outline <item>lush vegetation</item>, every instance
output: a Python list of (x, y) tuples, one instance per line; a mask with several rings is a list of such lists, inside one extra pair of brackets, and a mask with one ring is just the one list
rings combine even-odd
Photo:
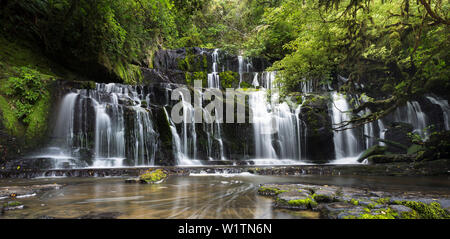
[[(330, 1), (312, 0), (117, 0), (30, 0), (14, 1), (1, 1), (0, 20), (0, 31), (7, 46), (15, 41), (27, 42), (37, 53), (59, 64), (34, 64), (33, 59), (14, 61), (18, 64), (9, 64), (11, 57), (0, 59), (3, 67), (1, 78), (6, 85), (15, 85), (20, 88), (1, 91), (0, 103), (12, 106), (14, 118), (4, 110), (10, 129), (19, 121), (32, 125), (31, 108), (46, 99), (46, 93), (38, 98), (30, 93), (33, 87), (40, 87), (46, 84), (49, 75), (70, 78), (65, 68), (79, 76), (106, 82), (117, 81), (132, 84), (139, 83), (142, 77), (140, 66), (152, 67), (152, 57), (158, 48), (198, 47), (219, 48), (245, 55), (263, 57), (274, 63), (271, 69), (279, 71), (277, 78), (282, 84), (282, 91), (285, 95), (300, 91), (301, 83), (308, 80), (314, 81), (316, 85), (327, 85), (337, 80), (339, 74), (349, 80), (338, 89), (347, 93), (361, 95), (364, 103), (353, 111), (357, 113), (368, 108), (372, 111), (341, 126), (346, 127), (351, 123), (355, 126), (383, 117), (410, 98), (430, 92), (446, 96), (450, 90), (449, 69), (449, 2), (440, 0), (373, 0), (334, 0)], [(203, 72), (193, 72), (186, 75), (186, 80), (204, 79)], [(37, 84), (26, 88), (25, 99), (21, 100), (20, 84)], [(223, 75), (224, 85), (231, 85), (236, 76)], [(180, 65), (190, 71), (189, 56)], [(204, 59), (198, 59), (198, 64), (205, 65)], [(23, 74), (27, 71), (35, 77)], [(362, 84), (368, 87), (356, 87)]]

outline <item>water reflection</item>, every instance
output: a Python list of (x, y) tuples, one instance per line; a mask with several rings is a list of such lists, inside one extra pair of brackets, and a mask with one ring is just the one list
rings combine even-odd
[(318, 218), (318, 212), (296, 212), (272, 209), (273, 199), (257, 195), (258, 186), (262, 183), (297, 183), (334, 184), (345, 186), (363, 185), (373, 188), (379, 187), (388, 190), (409, 190), (413, 189), (448, 194), (450, 188), (448, 179), (436, 179), (430, 178), (420, 179), (377, 177), (347, 177), (305, 176), (301, 177), (285, 176), (259, 176), (244, 174), (243, 175), (189, 176), (178, 176), (170, 177), (165, 183), (154, 185), (130, 184), (124, 183), (124, 178), (68, 178), (0, 181), (0, 186), (14, 185), (46, 184), (51, 183), (66, 184), (66, 186), (58, 190), (49, 191), (37, 197), (26, 198), (19, 200), (26, 205), (27, 209), (6, 212), (1, 218), (39, 218), (43, 216), (48, 216), (58, 218), (77, 218), (88, 214), (111, 213), (119, 214), (118, 218)]

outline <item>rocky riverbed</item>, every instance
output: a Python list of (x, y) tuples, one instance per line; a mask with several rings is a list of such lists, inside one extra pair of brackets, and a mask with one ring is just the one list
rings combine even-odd
[(243, 218), (447, 218), (450, 202), (450, 184), (447, 177), (416, 177), (313, 175), (259, 175), (255, 173), (214, 170), (201, 170), (184, 175), (169, 174), (166, 180), (156, 184), (128, 183), (124, 182), (130, 177), (48, 177), (29, 179), (0, 179), (0, 207), (3, 208), (0, 218), (40, 218), (44, 219), (69, 218)]
[(259, 195), (274, 197), (273, 207), (275, 208), (299, 211), (315, 211), (320, 213), (320, 218), (335, 219), (450, 219), (450, 200), (448, 196), (443, 196), (430, 195), (414, 192), (396, 192), (374, 191), (352, 187), (342, 187), (326, 185), (296, 184), (262, 184), (258, 190)]

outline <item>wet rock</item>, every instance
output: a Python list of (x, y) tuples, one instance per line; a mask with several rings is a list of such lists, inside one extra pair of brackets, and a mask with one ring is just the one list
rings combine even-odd
[(376, 145), (374, 146), (373, 146), (368, 149), (358, 158), (358, 162), (362, 162), (362, 161), (370, 156), (375, 155), (380, 155), (384, 154), (387, 148), (387, 147)]
[(304, 138), (306, 136), (305, 140), (306, 145), (302, 145), (302, 151), (307, 153), (301, 157), (303, 157), (315, 163), (326, 163), (328, 158), (329, 159), (335, 158), (335, 152), (333, 140), (333, 132), (331, 128), (332, 124), (331, 118), (328, 112), (328, 97), (318, 95), (316, 96), (310, 96), (304, 102), (299, 115), (299, 119), (307, 126), (306, 128)]
[(140, 183), (155, 184), (163, 182), (168, 176), (167, 172), (161, 169), (151, 170), (151, 169), (146, 171), (142, 174), (138, 176), (140, 177), (138, 179)]
[(399, 122), (392, 122), (387, 128), (385, 134), (385, 138), (386, 140), (384, 141), (388, 147), (388, 151), (394, 153), (406, 153), (406, 149), (410, 146), (412, 145), (411, 139), (408, 137), (408, 133), (412, 132), (413, 131), (413, 127), (411, 124)]
[(274, 207), (277, 208), (281, 208), (295, 210), (304, 210), (313, 209), (317, 208), (317, 202), (311, 197), (309, 193), (301, 190), (297, 190), (299, 191), (291, 191), (285, 192), (278, 194)]
[(337, 219), (339, 216), (342, 217), (348, 214), (350, 214), (350, 211), (354, 211), (354, 213), (362, 211), (362, 207), (359, 207), (355, 205), (345, 202), (333, 202), (335, 203), (324, 204), (320, 204), (319, 209), (322, 218), (335, 219)]
[(45, 184), (47, 185), (43, 185), (21, 186), (10, 186), (0, 187), (0, 198), (9, 198), (7, 197), (18, 198), (33, 197), (35, 196), (39, 193), (50, 190), (58, 189), (62, 187), (62, 185), (56, 184)]
[(389, 208), (390, 208), (398, 214), (399, 218), (403, 218), (407, 217), (413, 213), (413, 209), (410, 208), (402, 205), (390, 205)]
[(388, 163), (407, 162), (413, 162), (416, 156), (415, 155), (399, 154), (396, 154), (392, 155), (373, 155), (367, 158), (368, 165), (369, 164), (379, 164)]
[(314, 191), (314, 200), (320, 203), (325, 202), (325, 203), (330, 202), (332, 202), (336, 200), (336, 192), (337, 190), (333, 188), (322, 188)]

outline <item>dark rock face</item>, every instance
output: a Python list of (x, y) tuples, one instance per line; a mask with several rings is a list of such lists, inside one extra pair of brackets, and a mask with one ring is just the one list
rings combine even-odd
[[(160, 50), (156, 52), (153, 61), (153, 68), (165, 71), (169, 70), (172, 71), (203, 71), (212, 69), (212, 55), (215, 49), (210, 49), (194, 47), (192, 48), (182, 48), (170, 50)], [(220, 71), (230, 71), (239, 72), (239, 62), (237, 56), (219, 50), (218, 60), (219, 64), (222, 68), (218, 69)], [(250, 58), (245, 63), (250, 63), (249, 71), (254, 72), (263, 72), (270, 64), (268, 61), (262, 58)], [(189, 59), (189, 68), (181, 62), (188, 57)]]
[[(18, 138), (11, 135), (8, 131), (3, 124), (3, 120), (0, 120), (0, 165), (12, 159), (22, 156), (21, 149), (22, 142), (20, 142)], [(0, 119), (2, 119), (2, 112), (0, 112)]]
[(427, 117), (427, 123), (434, 126), (436, 131), (437, 130), (445, 130), (444, 122), (444, 118), (442, 110), (438, 105), (434, 104), (428, 99), (424, 97), (420, 97), (418, 101), (420, 105), (422, 110), (426, 113)]
[[(411, 140), (408, 136), (407, 134), (413, 131), (413, 127), (410, 124), (398, 122), (392, 122), (387, 128), (385, 135), (385, 140), (395, 142), (393, 143), (386, 142), (390, 145), (388, 151), (394, 153), (406, 153), (405, 148), (399, 146), (404, 146), (407, 148), (411, 146), (412, 144)], [(401, 144), (398, 146), (396, 146), (396, 144)]]
[(302, 149), (305, 148), (305, 152), (302, 152), (307, 160), (318, 163), (322, 162), (326, 162), (335, 157), (335, 153), (333, 139), (332, 122), (328, 110), (328, 99), (318, 97), (314, 99), (307, 100), (302, 107), (299, 117), (304, 123), (306, 127), (305, 137), (302, 141)]

